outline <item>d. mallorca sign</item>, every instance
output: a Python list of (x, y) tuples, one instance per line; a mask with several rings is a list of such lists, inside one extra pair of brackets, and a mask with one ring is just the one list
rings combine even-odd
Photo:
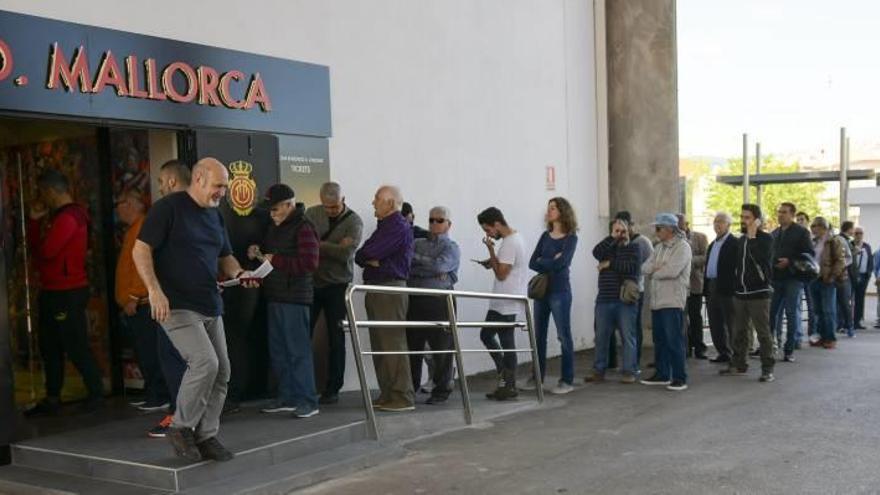
[(100, 28), (86, 26), (0, 11), (0, 111), (16, 111), (197, 127), (207, 127), (330, 137), (329, 71), (327, 67)]

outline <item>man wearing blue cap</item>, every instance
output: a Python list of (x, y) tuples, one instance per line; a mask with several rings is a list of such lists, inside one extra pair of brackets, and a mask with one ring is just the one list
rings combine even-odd
[(663, 385), (673, 391), (682, 391), (687, 389), (687, 377), (685, 365), (685, 345), (683, 327), (683, 315), (688, 295), (692, 256), (691, 249), (678, 225), (678, 218), (673, 213), (661, 213), (656, 216), (654, 224), (657, 237), (660, 241), (651, 257), (642, 265), (642, 271), (646, 276), (650, 276), (650, 292), (656, 373), (651, 377), (640, 381), (643, 385)]

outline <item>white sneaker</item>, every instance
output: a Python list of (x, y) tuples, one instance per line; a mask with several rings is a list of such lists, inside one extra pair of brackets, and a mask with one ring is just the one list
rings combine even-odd
[(567, 394), (575, 390), (574, 389), (573, 385), (567, 383), (562, 381), (560, 381), (550, 392), (555, 395), (562, 395)]

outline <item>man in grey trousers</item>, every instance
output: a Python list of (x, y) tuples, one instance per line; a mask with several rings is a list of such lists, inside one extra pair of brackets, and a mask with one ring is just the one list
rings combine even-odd
[(222, 318), (222, 302), (217, 284), (218, 275), (241, 279), (245, 287), (255, 287), (251, 273), (243, 270), (232, 253), (224, 222), (217, 208), (228, 187), (228, 173), (224, 165), (214, 158), (204, 158), (194, 165), (191, 183), (187, 190), (170, 194), (156, 202), (146, 218), (133, 251), (133, 257), (138, 272), (147, 287), (152, 317), (161, 324), (174, 346), (188, 365), (178, 392), (176, 412), (167, 435), (178, 456), (193, 461), (208, 459), (223, 461), (232, 459), (233, 455), (216, 438), (219, 428), (219, 420), (226, 396), (230, 370)]

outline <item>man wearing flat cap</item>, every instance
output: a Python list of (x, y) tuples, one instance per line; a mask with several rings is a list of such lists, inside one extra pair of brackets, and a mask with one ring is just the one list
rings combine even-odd
[(248, 256), (272, 264), (273, 270), (263, 281), (262, 286), (268, 305), (268, 340), (271, 364), (278, 381), (278, 396), (275, 402), (261, 411), (265, 413), (290, 413), (297, 418), (309, 418), (319, 413), (315, 383), (311, 341), (310, 308), (313, 301), (313, 274), (317, 269), (319, 257), (319, 241), (315, 228), (305, 216), (305, 210), (302, 203), (296, 203), (293, 189), (283, 183), (270, 186), (265, 196), (265, 205), (269, 210), (272, 223), (261, 246), (253, 245), (248, 248)]

